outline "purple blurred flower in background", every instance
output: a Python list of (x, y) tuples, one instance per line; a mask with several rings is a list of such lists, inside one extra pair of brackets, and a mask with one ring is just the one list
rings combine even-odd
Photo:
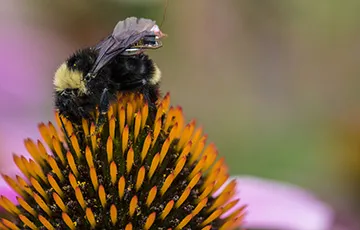
[(6, 1), (1, 3), (0, 16), (0, 30), (7, 33), (1, 33), (0, 40), (0, 79), (1, 83), (0, 88), (0, 106), (1, 110), (0, 117), (0, 170), (10, 171), (6, 169), (12, 167), (12, 165), (4, 162), (12, 162), (11, 155), (12, 152), (25, 153), (25, 149), (22, 144), (24, 137), (31, 136), (35, 138), (39, 136), (36, 125), (35, 124), (42, 120), (49, 120), (49, 107), (51, 107), (51, 87), (53, 66), (52, 61), (47, 55), (55, 50), (52, 46), (53, 42), (57, 40), (50, 31), (45, 31), (38, 26), (30, 23), (24, 24), (23, 12), (24, 8), (18, 6), (17, 1)]

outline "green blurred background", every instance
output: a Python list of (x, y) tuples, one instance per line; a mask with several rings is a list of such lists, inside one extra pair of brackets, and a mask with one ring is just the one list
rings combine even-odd
[[(226, 156), (233, 176), (247, 174), (291, 182), (313, 191), (324, 200), (338, 208), (353, 211), (359, 206), (360, 182), (360, 111), (359, 103), (360, 71), (360, 1), (320, 0), (233, 1), (183, 0), (168, 0), (166, 19), (161, 29), (169, 35), (164, 41), (164, 47), (149, 53), (163, 71), (162, 92), (171, 92), (173, 105), (181, 105), (188, 119), (196, 118), (198, 124), (204, 126), (211, 142), (215, 142), (221, 155)], [(0, 88), (0, 106), (6, 113), (1, 115), (0, 134), (4, 142), (19, 145), (26, 136), (36, 137), (36, 122), (53, 120), (52, 87), (53, 72), (75, 50), (94, 44), (111, 32), (116, 22), (128, 16), (152, 18), (160, 24), (164, 13), (165, 0), (89, 1), (1, 1), (0, 18), (1, 48), (7, 48), (1, 55), (0, 69), (17, 70), (17, 77), (11, 77), (5, 73), (0, 74), (1, 81), (10, 83), (8, 88)], [(12, 149), (8, 146), (2, 150), (1, 168), (8, 168)], [(11, 138), (19, 142), (11, 143), (9, 132), (16, 128), (24, 136)], [(14, 101), (9, 92), (18, 93), (18, 99)], [(9, 96), (11, 103), (4, 102)]]

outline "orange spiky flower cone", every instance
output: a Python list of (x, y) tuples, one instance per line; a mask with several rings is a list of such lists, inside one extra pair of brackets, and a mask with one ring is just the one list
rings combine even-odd
[(11, 216), (7, 219), (1, 219), (0, 229), (168, 229), (216, 229), (227, 230), (240, 226), (242, 221), (244, 208), (243, 206), (222, 218), (223, 214), (233, 207), (239, 200), (233, 200), (236, 184), (233, 180), (216, 197), (212, 196), (228, 179), (227, 167), (223, 158), (216, 161), (218, 153), (213, 144), (208, 145), (200, 127), (196, 129), (194, 120), (186, 125), (181, 107), (169, 108), (171, 98), (167, 94), (156, 108), (155, 120), (148, 118), (148, 106), (143, 101), (140, 94), (120, 94), (118, 101), (111, 106), (106, 123), (98, 133), (95, 132), (95, 125), (84, 119), (81, 126), (75, 126), (65, 119), (56, 114), (56, 120), (60, 128), (62, 119), (65, 128), (58, 131), (52, 123), (38, 125), (46, 146), (40, 141), (25, 140), (25, 145), (33, 159), (27, 159), (22, 156), (14, 155), (14, 161), (26, 178), (3, 176), (7, 183), (19, 194), (17, 198), (18, 204), (14, 204), (4, 196), (0, 196), (0, 204)]

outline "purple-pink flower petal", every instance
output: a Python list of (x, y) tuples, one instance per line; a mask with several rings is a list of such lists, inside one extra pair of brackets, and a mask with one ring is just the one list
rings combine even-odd
[(308, 192), (296, 186), (269, 180), (261, 179), (254, 177), (234, 177), (237, 181), (237, 195), (240, 199), (239, 203), (234, 209), (245, 204), (248, 205), (246, 210), (245, 225), (246, 228), (280, 229), (284, 230), (330, 230), (334, 217), (334, 211), (326, 204), (322, 202)]

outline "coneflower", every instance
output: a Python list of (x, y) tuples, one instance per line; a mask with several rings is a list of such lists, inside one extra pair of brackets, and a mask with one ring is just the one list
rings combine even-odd
[(227, 167), (223, 158), (217, 160), (218, 154), (214, 144), (206, 145), (206, 137), (193, 121), (186, 125), (181, 107), (170, 107), (170, 96), (166, 95), (156, 107), (155, 119), (148, 116), (149, 109), (139, 94), (120, 94), (117, 102), (110, 107), (105, 125), (100, 130), (96, 130), (96, 126), (88, 120), (83, 120), (82, 125), (78, 127), (56, 114), (56, 121), (60, 131), (51, 123), (38, 125), (44, 144), (40, 141), (25, 140), (25, 145), (32, 158), (27, 160), (24, 156), (14, 155), (14, 161), (25, 177), (12, 178), (6, 175), (2, 175), (5, 181), (19, 194), (17, 198), (18, 204), (14, 204), (4, 196), (0, 196), (0, 204), (10, 216), (8, 219), (3, 218), (0, 223), (0, 229), (151, 229), (218, 229), (227, 230), (240, 226), (244, 215), (244, 206), (230, 212), (227, 212), (239, 202), (233, 199), (236, 189), (235, 181), (228, 183), (217, 196), (213, 196), (228, 179)]

